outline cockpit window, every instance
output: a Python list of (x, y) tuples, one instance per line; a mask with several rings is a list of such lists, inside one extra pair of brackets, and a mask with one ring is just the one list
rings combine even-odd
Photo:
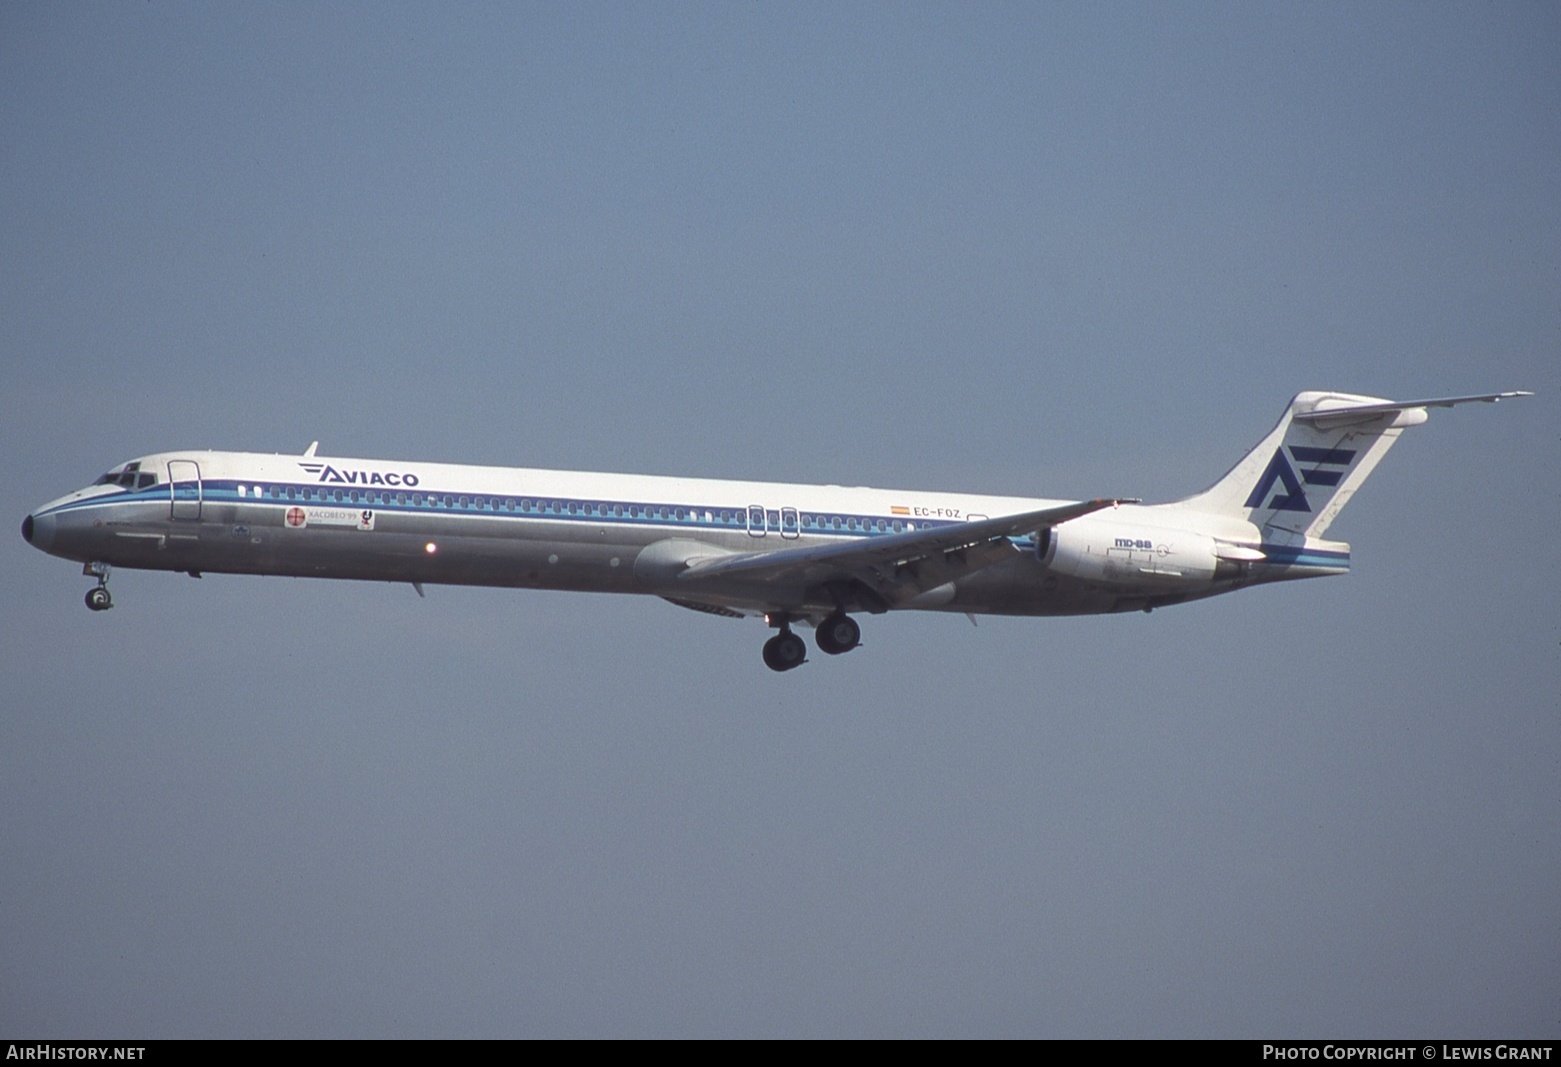
[(157, 475), (153, 472), (140, 472), (140, 462), (136, 461), (117, 467), (102, 475), (93, 482), (94, 485), (116, 485), (129, 489), (145, 488), (157, 484)]

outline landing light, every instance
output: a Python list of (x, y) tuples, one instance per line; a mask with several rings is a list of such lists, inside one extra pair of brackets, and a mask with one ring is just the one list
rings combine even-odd
[(425, 552), (431, 555), (437, 552), (437, 545), (433, 542), (429, 542), (425, 544)]

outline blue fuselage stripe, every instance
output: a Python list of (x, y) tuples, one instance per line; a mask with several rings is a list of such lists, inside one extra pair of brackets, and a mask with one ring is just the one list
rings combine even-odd
[[(269, 482), (260, 490), (252, 491), (255, 483), (232, 480), (201, 481), (198, 497), (193, 483), (175, 483), (172, 497), (168, 484), (96, 496), (62, 505), (56, 512), (127, 503), (227, 505), (275, 508), (346, 508), (396, 514), (496, 518), (525, 522), (565, 522), (737, 532), (763, 535), (857, 538), (892, 534), (909, 528), (928, 529), (959, 524), (957, 520), (909, 519), (904, 517), (841, 512), (818, 512), (800, 508), (715, 506), (594, 499), (590, 500), (426, 489), (343, 489), (306, 484)], [(764, 511), (764, 522), (750, 522), (750, 512)], [(1012, 539), (1019, 544), (1032, 543), (1029, 537)]]

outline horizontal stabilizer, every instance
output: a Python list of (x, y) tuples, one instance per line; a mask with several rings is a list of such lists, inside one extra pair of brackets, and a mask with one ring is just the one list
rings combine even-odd
[(1298, 421), (1314, 422), (1319, 420), (1383, 414), (1430, 407), (1452, 407), (1460, 404), (1476, 402), (1494, 403), (1506, 399), (1534, 395), (1528, 391), (1506, 391), (1508, 392), (1395, 402), (1377, 402), (1362, 404), (1354, 404), (1339, 400), (1322, 400), (1314, 410), (1296, 413), (1291, 417)]

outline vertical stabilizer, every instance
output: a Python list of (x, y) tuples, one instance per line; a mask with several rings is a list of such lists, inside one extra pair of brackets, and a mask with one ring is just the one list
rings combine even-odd
[(1380, 399), (1343, 393), (1311, 391), (1297, 394), (1274, 429), (1213, 487), (1179, 503), (1191, 509), (1242, 518), (1263, 529), (1265, 538), (1288, 541), (1300, 537), (1320, 537), (1406, 427), (1426, 421), (1425, 410)]

